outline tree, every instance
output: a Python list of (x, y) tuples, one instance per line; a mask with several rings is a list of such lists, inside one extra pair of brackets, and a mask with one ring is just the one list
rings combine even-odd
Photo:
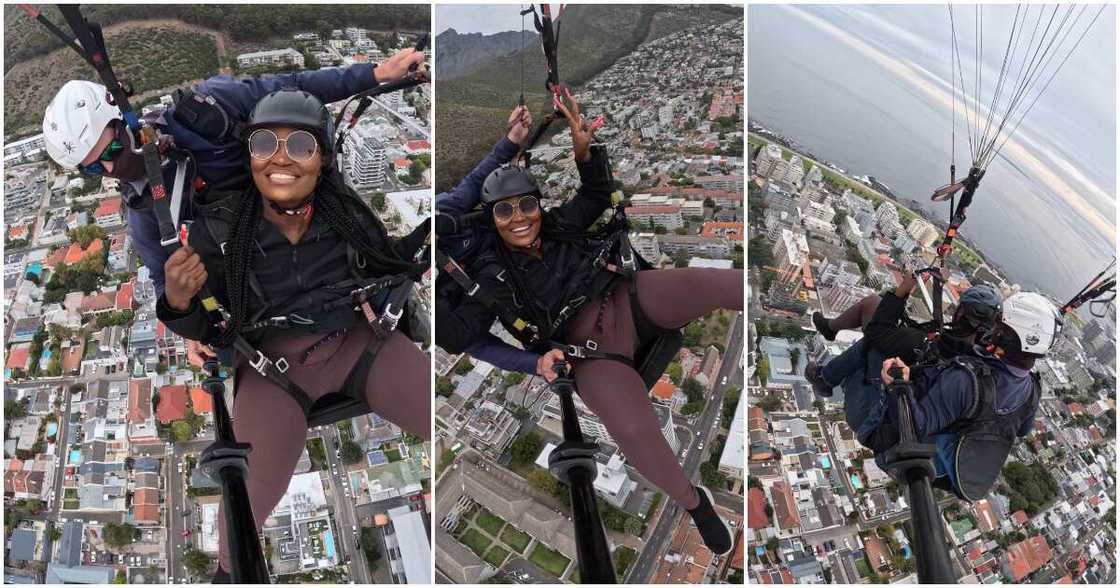
[(115, 584), (127, 584), (127, 578), (124, 570), (120, 568), (117, 572), (112, 583)]
[(372, 208), (379, 212), (383, 212), (386, 208), (385, 197), (385, 193), (381, 192), (375, 192), (371, 197), (370, 203)]
[(57, 526), (53, 526), (48, 536), (52, 542), (60, 540), (62, 536), (61, 530)]
[(450, 397), (454, 390), (455, 386), (447, 376), (441, 376), (436, 377), (436, 393), (441, 396)]
[(710, 462), (705, 462), (700, 465), (701, 478), (705, 487), (714, 488), (721, 488), (726, 484), (727, 480), (726, 475), (719, 471), (718, 464), (713, 464)]
[(172, 442), (180, 443), (188, 441), (193, 437), (194, 431), (190, 423), (185, 420), (177, 420), (171, 424), (171, 438)]
[(525, 477), (531, 486), (549, 495), (554, 496), (558, 495), (560, 491), (560, 486), (558, 480), (547, 471), (541, 468), (534, 467)]
[(640, 537), (644, 529), (643, 523), (635, 517), (628, 517), (624, 526), (625, 532), (636, 537)]
[(360, 445), (349, 439), (347, 439), (342, 442), (340, 449), (340, 457), (345, 464), (354, 464), (362, 461), (364, 457), (364, 454)]
[(68, 235), (70, 240), (78, 244), (83, 249), (88, 248), (93, 241), (97, 239), (104, 239), (106, 235), (103, 229), (99, 226), (95, 224), (88, 224), (68, 231)]
[(525, 377), (524, 374), (517, 372), (506, 372), (503, 379), (504, 383), (506, 387), (510, 387), (518, 385), (523, 382)]
[(133, 543), (139, 534), (139, 530), (130, 524), (119, 524), (110, 522), (106, 524), (103, 530), (103, 537), (106, 544), (111, 548), (115, 550), (119, 550)]
[(461, 376), (467, 374), (473, 369), (474, 365), (468, 357), (463, 356), (461, 360), (457, 363), (454, 369), (454, 373)]
[(209, 574), (210, 567), (212, 563), (212, 558), (203, 552), (192, 548), (188, 548), (184, 555), (183, 563), (189, 573), (194, 576), (205, 576)]
[(683, 330), (683, 345), (686, 347), (699, 347), (701, 339), (703, 335), (703, 329), (699, 323), (694, 321), (685, 326)]
[(5, 417), (10, 419), (23, 417), (27, 415), (27, 409), (25, 403), (11, 399), (5, 400)]
[(511, 457), (514, 465), (526, 465), (534, 462), (540, 452), (542, 441), (540, 436), (535, 431), (529, 431), (519, 436), (511, 445)]
[(669, 376), (671, 381), (676, 385), (680, 385), (682, 377), (682, 366), (676, 362), (671, 362), (665, 373)]

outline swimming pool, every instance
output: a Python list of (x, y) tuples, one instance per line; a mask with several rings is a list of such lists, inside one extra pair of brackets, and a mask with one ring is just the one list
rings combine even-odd
[(857, 474), (851, 474), (850, 478), (853, 487), (858, 490), (858, 489), (862, 488), (862, 482)]
[(56, 422), (52, 422), (47, 424), (46, 431), (48, 437), (55, 435), (57, 431), (58, 427)]
[(80, 450), (73, 450), (70, 452), (69, 463), (78, 463), (81, 459), (81, 455)]
[(828, 456), (820, 456), (820, 462), (822, 466), (824, 469), (828, 469), (831, 467), (830, 464), (830, 460)]
[(324, 538), (325, 547), (328, 558), (335, 558), (335, 547), (333, 539), (333, 531), (329, 531), (325, 533)]

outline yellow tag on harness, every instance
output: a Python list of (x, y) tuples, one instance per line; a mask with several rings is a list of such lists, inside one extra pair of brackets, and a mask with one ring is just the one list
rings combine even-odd
[(218, 310), (219, 304), (217, 300), (213, 296), (209, 296), (209, 297), (202, 299), (202, 305), (207, 312), (212, 312)]
[(523, 320), (519, 318), (514, 321), (514, 327), (518, 330), (520, 331), (525, 329), (527, 323)]

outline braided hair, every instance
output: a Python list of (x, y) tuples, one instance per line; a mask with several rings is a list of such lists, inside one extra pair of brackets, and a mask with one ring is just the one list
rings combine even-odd
[[(315, 194), (315, 210), (338, 235), (366, 259), (366, 272), (375, 275), (407, 274), (414, 278), (426, 269), (426, 264), (409, 261), (390, 246), (388, 235), (379, 220), (371, 232), (358, 223), (353, 212), (347, 207), (344, 195), (349, 189), (336, 169), (324, 167)], [(236, 208), (224, 259), (225, 278), (228, 301), (226, 308), (230, 315), (227, 327), (218, 337), (219, 346), (229, 346), (248, 321), (249, 284), (257, 233), (261, 223), (263, 207), (259, 190), (252, 184), (242, 196)]]

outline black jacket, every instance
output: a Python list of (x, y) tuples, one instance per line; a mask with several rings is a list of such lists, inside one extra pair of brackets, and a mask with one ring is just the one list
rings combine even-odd
[[(882, 295), (869, 323), (864, 329), (864, 334), (870, 346), (888, 358), (898, 357), (909, 365), (914, 365), (924, 352), (928, 343), (928, 334), (926, 330), (908, 325), (905, 319), (906, 299), (898, 297), (891, 291)], [(959, 355), (972, 355), (972, 344), (943, 333), (936, 340), (937, 350), (941, 357), (949, 358)]]
[[(576, 195), (562, 205), (542, 213), (541, 240), (541, 260), (522, 252), (505, 249), (500, 239), (495, 239), (493, 248), (480, 254), (472, 265), (475, 281), (496, 299), (499, 306), (509, 309), (517, 316), (529, 320), (539, 319), (550, 322), (557, 316), (561, 308), (578, 290), (573, 281), (584, 276), (576, 275), (590, 266), (589, 245), (584, 239), (561, 239), (558, 234), (584, 234), (610, 206), (613, 181), (605, 148), (594, 147), (590, 161), (577, 163), (581, 185)], [(461, 304), (455, 308), (436, 302), (436, 343), (450, 353), (459, 353), (488, 332), (497, 315), (494, 309), (474, 298), (464, 297)], [(516, 280), (526, 287), (526, 300), (520, 300), (511, 284)], [(510, 332), (516, 335), (517, 331), (505, 325)]]
[[(257, 229), (246, 323), (275, 317), (296, 315), (310, 321), (309, 325), (295, 325), (289, 328), (265, 327), (245, 333), (245, 338), (254, 344), (270, 337), (296, 333), (326, 333), (355, 323), (359, 318), (352, 305), (343, 303), (360, 283), (394, 272), (365, 261), (321, 215), (313, 212), (310, 227), (294, 246), (273, 224), (262, 218)], [(227, 307), (229, 300), (225, 272), (225, 259), (218, 239), (228, 240), (238, 202), (242, 198), (261, 199), (249, 176), (242, 176), (210, 187), (199, 195), (196, 202), (198, 217), (190, 228), (189, 243), (201, 257), (208, 273), (207, 286), (221, 304)], [(356, 219), (374, 244), (392, 258), (407, 260), (422, 245), (425, 235), (419, 230), (402, 239), (389, 239), (383, 224), (333, 170), (317, 187), (319, 195), (328, 190), (340, 197), (351, 218)], [(219, 333), (195, 297), (186, 312), (180, 313), (168, 307), (165, 295), (157, 303), (157, 316), (176, 333), (189, 339), (208, 341)]]

